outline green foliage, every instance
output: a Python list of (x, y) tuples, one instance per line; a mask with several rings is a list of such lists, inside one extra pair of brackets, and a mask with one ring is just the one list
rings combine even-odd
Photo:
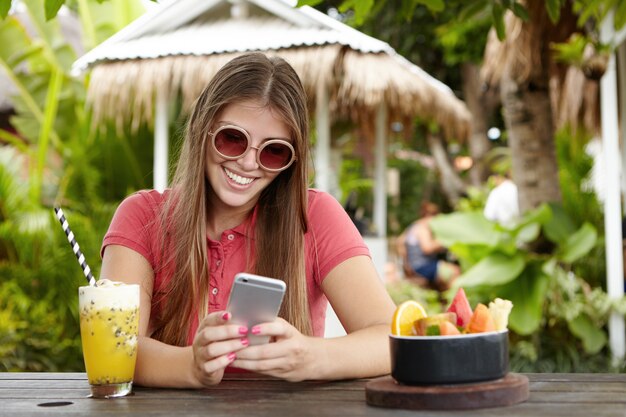
[(419, 209), (422, 202), (429, 201), (436, 203), (440, 207), (445, 208), (445, 199), (437, 183), (437, 178), (433, 175), (433, 171), (425, 167), (420, 162), (411, 159), (391, 158), (387, 160), (389, 168), (398, 169), (400, 180), (400, 194), (398, 198), (392, 198), (388, 199), (388, 222), (387, 229), (389, 235), (398, 235), (410, 224), (419, 217)]
[[(528, 13), (522, 3), (514, 0), (493, 0), (451, 1), (444, 3), (440, 0), (406, 0), (402, 3), (410, 2), (414, 5), (423, 5), (433, 12), (441, 12), (445, 7), (454, 7), (461, 3), (465, 9), (462, 15), (466, 20), (486, 11), (492, 16), (492, 23), (499, 35), (504, 35), (504, 13), (509, 10), (522, 20), (528, 20)], [(620, 29), (626, 22), (626, 7), (622, 0), (597, 0), (593, 1), (581, 0), (574, 0), (572, 4), (572, 9), (579, 17), (579, 26), (583, 27), (587, 21), (601, 22), (611, 10), (615, 11), (614, 22), (615, 29)], [(371, 0), (343, 0), (340, 7), (344, 10), (353, 9), (355, 14), (355, 21), (364, 22), (372, 11), (375, 3)], [(547, 0), (545, 4), (546, 10), (552, 22), (557, 23), (560, 18), (561, 9), (568, 3), (564, 0)], [(322, 0), (299, 0), (297, 5), (318, 5)], [(406, 13), (407, 8), (403, 8), (399, 11)], [(387, 3), (385, 0), (377, 3)]]
[(346, 12), (347, 10), (354, 9), (355, 12), (354, 17), (354, 21), (357, 26), (362, 24), (368, 11), (372, 8), (374, 4), (374, 0), (344, 0), (341, 4), (339, 8), (340, 12)]
[[(471, 238), (475, 245), (459, 245), (455, 247), (464, 269), (475, 265), (494, 251), (488, 242), (501, 241), (498, 245), (502, 252), (509, 254), (512, 266), (520, 250), (528, 251), (526, 269), (515, 279), (519, 282), (514, 291), (503, 292), (501, 287), (468, 289), (468, 295), (477, 301), (484, 301), (496, 295), (514, 300), (512, 318), (520, 332), (511, 332), (511, 368), (518, 371), (535, 372), (586, 372), (613, 371), (605, 327), (610, 311), (625, 314), (625, 300), (610, 300), (602, 288), (606, 277), (603, 214), (595, 195), (590, 188), (585, 186), (594, 161), (583, 149), (591, 136), (580, 130), (575, 133), (566, 128), (557, 132), (556, 139), (560, 184), (563, 191), (563, 206), (552, 205), (549, 210), (539, 210), (529, 215), (535, 218), (520, 231), (515, 239), (496, 239), (488, 231), (498, 230), (497, 226), (491, 226), (476, 212), (476, 223), (464, 224), (460, 217), (453, 226), (463, 231), (463, 239), (467, 241)], [(490, 184), (483, 188), (475, 190), (456, 207), (462, 211), (481, 211), (484, 206), (485, 192), (494, 185)], [(511, 275), (510, 271), (500, 275), (495, 279), (506, 280)], [(511, 295), (520, 292), (521, 305)], [(479, 229), (487, 227), (480, 236)], [(474, 274), (474, 279), (480, 281), (480, 277)]]
[[(553, 223), (563, 224), (559, 217), (553, 217), (553, 208), (544, 205), (528, 213), (515, 226), (504, 227), (485, 219), (481, 212), (470, 212), (439, 216), (430, 223), (439, 241), (459, 258), (464, 272), (454, 284), (472, 290), (509, 294), (517, 308), (511, 317), (511, 328), (522, 334), (529, 334), (536, 330), (539, 324), (537, 318), (541, 316), (541, 304), (545, 290), (544, 278), (546, 265), (559, 261), (559, 268), (574, 261), (589, 251), (596, 241), (595, 229), (586, 223), (577, 230), (570, 229), (566, 240), (549, 240), (555, 235), (544, 231), (551, 228)], [(533, 251), (534, 246), (545, 246), (545, 242), (551, 244), (556, 248), (552, 252), (546, 253)]]
[(578, 16), (578, 26), (583, 27), (587, 21), (598, 22), (602, 22), (607, 16), (610, 11), (614, 11), (614, 29), (619, 30), (626, 22), (626, 8), (621, 0), (597, 0), (593, 1), (583, 0), (577, 0), (573, 2), (573, 10)]
[[(553, 328), (559, 328), (563, 338), (562, 342), (572, 344), (582, 349), (586, 355), (593, 355), (606, 348), (607, 336), (604, 327), (610, 313), (622, 311), (625, 300), (614, 301), (600, 288), (591, 289), (585, 281), (575, 275), (573, 265), (588, 254), (597, 244), (597, 231), (591, 224), (585, 223), (578, 227), (559, 206), (544, 205), (523, 216), (514, 226), (506, 227), (487, 221), (480, 212), (465, 212), (439, 216), (430, 223), (437, 238), (458, 257), (464, 272), (454, 283), (451, 293), (462, 286), (468, 294), (484, 301), (498, 297), (512, 300), (514, 307), (509, 320), (509, 327), (515, 334), (515, 340), (527, 342), (519, 345), (527, 360), (543, 357), (541, 336), (552, 337)], [(582, 355), (570, 358), (573, 364)]]
[(343, 160), (340, 175), (341, 179), (340, 186), (343, 195), (346, 196), (352, 192), (356, 192), (359, 196), (358, 205), (361, 206), (371, 199), (373, 184), (373, 180), (363, 177), (366, 177), (364, 170), (363, 161), (359, 159), (348, 159)]
[(564, 1), (562, 0), (547, 0), (545, 4), (548, 15), (551, 21), (554, 23), (558, 22), (560, 18), (560, 14)]
[(626, 24), (626, 3), (622, 1), (619, 1), (615, 9), (615, 19), (614, 26), (616, 30), (625, 26)]
[[(117, 13), (116, 18), (117, 16), (116, 22), (123, 26), (130, 14), (124, 13), (133, 10), (134, 17), (137, 17), (137, 11), (140, 15), (143, 9), (139, 3), (140, 2), (121, 0), (99, 0), (93, 1), (89, 0), (74, 0), (81, 4), (81, 8), (91, 7), (91, 3), (97, 6), (106, 5), (108, 3), (116, 3), (114, 7), (123, 13)], [(54, 19), (63, 5), (67, 3), (69, 7), (74, 5), (72, 0), (44, 0), (44, 4), (35, 12), (39, 13), (43, 10), (46, 21)], [(0, 18), (3, 19), (7, 17), (13, 0), (0, 0)], [(126, 16), (126, 19), (120, 19), (121, 16)], [(15, 5), (20, 0), (14, 0)], [(155, 2), (158, 0), (150, 0)], [(120, 26), (116, 29), (119, 30)]]
[(506, 37), (504, 17), (505, 10), (503, 6), (499, 3), (495, 3), (491, 5), (491, 9), (492, 23), (496, 31), (498, 39), (502, 40)]
[(469, 186), (466, 190), (466, 195), (457, 202), (456, 207), (457, 211), (467, 211), (480, 210), (484, 208), (488, 195), (490, 189), (494, 188), (494, 185), (488, 187), (479, 187)]
[[(449, 65), (456, 65), (468, 62), (481, 62), (483, 55), (488, 33), (491, 26), (491, 21), (488, 15), (484, 13), (477, 16), (473, 19), (467, 19), (458, 14), (448, 21), (441, 24), (437, 27), (436, 32), (439, 42), (443, 49), (445, 62)], [(465, 9), (461, 9), (458, 13), (462, 13)]]
[[(2, 351), (0, 358), (0, 370), (11, 371), (19, 370), (38, 371), (77, 371), (83, 369), (78, 332), (77, 303), (77, 287), (86, 283), (81, 270), (51, 210), (32, 203), (29, 197), (30, 182), (20, 174), (25, 159), (10, 147), (2, 147), (0, 151), (0, 236), (0, 336)], [(94, 220), (70, 210), (66, 213), (79, 240), (87, 260), (97, 260), (100, 240), (113, 211), (112, 205), (91, 208)], [(97, 263), (91, 263), (97, 275), (99, 268)]]
[[(438, 204), (445, 209), (445, 198), (438, 186), (437, 179), (432, 170), (426, 167), (416, 154), (412, 153), (419, 143), (423, 142), (422, 138), (414, 137), (411, 144), (403, 143), (398, 138), (389, 145), (387, 163), (389, 168), (397, 170), (401, 179), (400, 184), (399, 196), (389, 197), (387, 204), (387, 229), (388, 235), (397, 235), (406, 227), (418, 217), (420, 204), (427, 200)], [(341, 192), (341, 200), (346, 207), (349, 199), (351, 209), (359, 208), (368, 224), (372, 217), (373, 209), (373, 186), (372, 173), (367, 171), (368, 163), (361, 158), (354, 156), (358, 153), (354, 148), (356, 141), (348, 140), (341, 150), (342, 156), (339, 178), (339, 185)], [(336, 137), (343, 136), (337, 132)]]
[(55, 17), (60, 9), (64, 2), (64, 0), (45, 0), (45, 14), (46, 20), (49, 20)]
[(604, 327), (609, 314), (612, 310), (624, 315), (625, 300), (613, 301), (599, 288), (591, 288), (587, 282), (571, 273), (555, 270), (548, 286), (541, 325), (541, 331), (528, 336), (512, 335), (511, 368), (522, 372), (598, 372), (616, 371), (608, 351), (606, 334)]
[(591, 41), (588, 37), (578, 33), (571, 36), (568, 42), (560, 43), (555, 43), (551, 45), (552, 48), (555, 52), (554, 56), (556, 61), (562, 62), (574, 65), (581, 66), (584, 60), (584, 51), (586, 47)]
[(599, 233), (598, 241), (602, 243), (595, 246), (587, 256), (579, 260), (574, 266), (575, 274), (582, 277), (592, 286), (604, 286), (606, 274), (604, 238), (604, 220), (603, 211), (592, 188), (587, 185), (593, 162), (592, 157), (585, 152), (584, 148), (588, 142), (591, 135), (580, 130), (575, 133), (568, 128), (556, 132), (555, 138), (559, 170), (559, 176), (562, 193), (563, 209), (568, 215), (558, 217), (569, 218), (576, 224), (587, 222), (594, 226)]
[(83, 41), (85, 50), (89, 50), (105, 40), (127, 25), (143, 13), (145, 10), (140, 1), (114, 0), (72, 0), (77, 2), (83, 33)]
[[(71, 306), (77, 303), (76, 288), (72, 288), (74, 297), (63, 296), (61, 300), (49, 294), (42, 299), (28, 292), (35, 292), (33, 287), (42, 283), (35, 278), (32, 270), (11, 265), (0, 264), (0, 317), (0, 371), (84, 371), (81, 351), (77, 317)], [(20, 276), (20, 286), (16, 281), (16, 276)], [(54, 276), (45, 276), (44, 279), (54, 279)], [(26, 278), (31, 278), (29, 285)], [(26, 291), (22, 287), (28, 287)]]
[(373, 209), (372, 205), (373, 197), (373, 181), (364, 171), (364, 165), (362, 160), (348, 157), (342, 160), (339, 176), (339, 185), (342, 197), (340, 199), (348, 213), (355, 222), (359, 222), (358, 225), (360, 232), (366, 234), (374, 231), (370, 229)]
[(322, 2), (324, 0), (298, 0), (298, 4), (297, 5), (298, 7), (307, 6), (315, 6)]
[[(11, 145), (0, 147), (0, 370), (57, 371), (78, 371), (83, 369), (77, 313), (77, 287), (85, 284), (85, 279), (62, 230), (51, 209), (52, 203), (61, 203), (82, 250), (96, 277), (99, 271), (99, 251), (102, 239), (119, 200), (130, 191), (144, 186), (147, 179), (137, 172), (150, 172), (151, 156), (138, 158), (149, 142), (147, 132), (142, 132), (142, 140), (133, 141), (123, 135), (114, 134), (112, 130), (92, 131), (90, 114), (85, 111), (86, 79), (70, 76), (69, 71), (76, 54), (66, 41), (56, 20), (46, 21), (43, 0), (26, 0), (24, 4), (35, 31), (26, 31), (23, 23), (12, 15), (0, 21), (0, 66), (17, 88), (18, 94), (11, 98), (16, 114), (9, 120), (18, 133), (0, 131), (0, 137)], [(84, 13), (87, 7), (98, 19), (80, 19), (93, 24), (87, 31), (94, 33), (98, 42), (128, 22), (118, 17), (135, 18), (127, 13), (115, 13), (116, 4), (121, 4), (124, 11), (137, 7), (139, 2), (111, 0), (105, 6), (92, 1), (80, 0)], [(104, 27), (115, 28), (106, 33)]]
[(391, 282), (386, 285), (387, 290), (395, 304), (398, 305), (404, 301), (413, 300), (417, 301), (425, 308), (429, 315), (436, 314), (442, 312), (442, 305), (437, 291), (429, 289), (425, 289), (417, 285), (406, 280), (400, 280), (402, 281)]
[[(459, 42), (458, 34), (465, 32), (470, 28), (478, 28), (486, 34), (492, 26), (495, 30), (499, 39), (503, 40), (506, 36), (505, 17), (507, 11), (511, 11), (516, 17), (525, 21), (529, 20), (529, 14), (523, 3), (515, 0), (473, 0), (469, 1), (463, 0), (449, 1), (444, 3), (440, 0), (403, 0), (400, 8), (394, 7), (395, 13), (405, 21), (415, 22), (416, 10), (421, 6), (435, 16), (453, 11), (446, 19), (440, 34), (445, 49), (450, 58), (459, 55), (460, 48), (456, 47)], [(593, 39), (597, 39), (600, 24), (607, 16), (610, 11), (614, 11), (613, 24), (615, 30), (619, 30), (626, 25), (626, 2), (619, 0), (576, 0), (570, 3), (563, 0), (547, 0), (545, 3), (546, 11), (552, 23), (557, 24), (560, 19), (562, 8), (567, 6), (572, 8), (573, 12), (578, 16), (578, 27), (587, 29), (591, 28)], [(371, 0), (342, 0), (339, 7), (342, 12), (354, 11), (350, 22), (358, 27), (375, 18), (386, 5), (389, 10), (391, 3), (386, 0), (379, 1), (375, 3)], [(484, 46), (484, 42), (481, 38), (465, 37), (471, 41), (460, 41), (470, 49), (474, 45)], [(299, 0), (298, 5), (319, 5), (323, 0)], [(454, 44), (454, 49), (448, 49)]]
[[(78, 56), (64, 38), (58, 20), (45, 21), (43, 0), (27, 0), (23, 3), (28, 9), (28, 15), (37, 35), (31, 35), (25, 28), (24, 24), (13, 15), (0, 22), (0, 41), (5, 45), (0, 52), (0, 64), (20, 93), (11, 99), (15, 106), (16, 114), (9, 120), (18, 132), (21, 139), (16, 138), (8, 132), (3, 132), (3, 138), (9, 138), (33, 163), (29, 164), (31, 181), (29, 192), (33, 204), (68, 199), (64, 204), (77, 204), (83, 207), (98, 203), (102, 183), (108, 181), (101, 172), (103, 153), (116, 154), (118, 170), (131, 170), (138, 188), (145, 184), (145, 179), (138, 173), (140, 165), (147, 165), (144, 161), (140, 162), (135, 155), (144, 154), (133, 150), (126, 137), (118, 137), (109, 130), (93, 131), (89, 112), (85, 112), (86, 79), (70, 75), (71, 64)], [(91, 34), (89, 42), (99, 43), (132, 20), (140, 14), (139, 1), (124, 1), (112, 0), (103, 5), (93, 1), (79, 0), (83, 33)], [(51, 163), (58, 156), (62, 157), (65, 170), (59, 173)], [(48, 186), (44, 188), (43, 181), (44, 175), (49, 177)], [(123, 179), (123, 174), (111, 177)], [(22, 140), (26, 140), (26, 144), (18, 145)], [(119, 198), (120, 193), (114, 195)]]
[(5, 19), (8, 14), (11, 7), (11, 0), (0, 0), (0, 17)]

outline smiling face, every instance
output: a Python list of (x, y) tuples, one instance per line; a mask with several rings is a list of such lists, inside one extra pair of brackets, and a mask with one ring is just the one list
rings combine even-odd
[[(230, 209), (236, 208), (245, 211), (251, 210), (257, 202), (261, 193), (280, 173), (264, 171), (257, 162), (257, 149), (251, 149), (239, 159), (233, 160), (228, 160), (217, 154), (211, 145), (207, 145), (206, 166), (205, 172), (212, 191), (209, 195), (210, 205), (215, 209), (221, 208)], [(244, 129), (251, 136), (251, 146), (257, 148), (268, 140), (280, 138), (291, 142), (289, 128), (276, 111), (255, 101), (244, 101), (227, 105), (220, 113), (212, 126), (212, 132), (223, 125), (233, 125)], [(207, 140), (211, 140), (210, 135)]]

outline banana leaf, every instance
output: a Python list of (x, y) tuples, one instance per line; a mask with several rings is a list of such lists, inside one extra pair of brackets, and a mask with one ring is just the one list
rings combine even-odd
[(510, 256), (501, 253), (495, 252), (484, 258), (470, 269), (464, 272), (454, 283), (455, 288), (462, 287), (467, 288), (486, 285), (491, 286), (502, 285), (508, 283), (517, 278), (524, 269), (526, 264), (524, 256), (520, 253)]
[(595, 245), (597, 241), (597, 231), (591, 224), (585, 223), (573, 234), (569, 235), (560, 247), (557, 254), (557, 258), (563, 260), (564, 262), (571, 263), (579, 259), (588, 253)]
[(568, 321), (568, 327), (572, 333), (582, 341), (585, 352), (592, 354), (598, 353), (607, 343), (607, 337), (605, 332), (594, 324), (586, 314), (582, 314), (572, 320)]
[(541, 265), (534, 263), (527, 265), (527, 266), (517, 279), (509, 283), (500, 289), (499, 293), (501, 297), (511, 300), (514, 305), (509, 318), (509, 326), (512, 330), (521, 335), (530, 335), (538, 329), (541, 323), (544, 303), (550, 277), (544, 274), (541, 269)]
[(496, 229), (496, 225), (485, 218), (481, 212), (477, 211), (471, 212), (459, 212), (446, 215), (441, 215), (437, 216), (431, 220), (430, 226), (437, 240), (447, 247), (451, 246), (457, 242), (462, 242), (468, 244), (482, 244), (490, 246), (494, 246), (497, 244), (501, 234)]

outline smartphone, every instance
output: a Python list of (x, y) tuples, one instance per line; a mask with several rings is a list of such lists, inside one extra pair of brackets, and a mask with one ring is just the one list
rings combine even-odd
[[(255, 275), (248, 273), (238, 273), (234, 278), (227, 309), (232, 315), (231, 323), (243, 325), (249, 328), (257, 324), (274, 321), (278, 313), (286, 290), (286, 286), (285, 282), (277, 279)], [(257, 336), (249, 333), (248, 337), (251, 346), (266, 343), (270, 340), (268, 336)]]

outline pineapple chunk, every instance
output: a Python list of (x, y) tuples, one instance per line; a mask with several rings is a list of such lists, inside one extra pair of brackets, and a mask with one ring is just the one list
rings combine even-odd
[(512, 302), (509, 300), (504, 300), (500, 298), (497, 298), (489, 303), (489, 311), (495, 323), (496, 330), (506, 330), (508, 323), (508, 318), (513, 306)]

